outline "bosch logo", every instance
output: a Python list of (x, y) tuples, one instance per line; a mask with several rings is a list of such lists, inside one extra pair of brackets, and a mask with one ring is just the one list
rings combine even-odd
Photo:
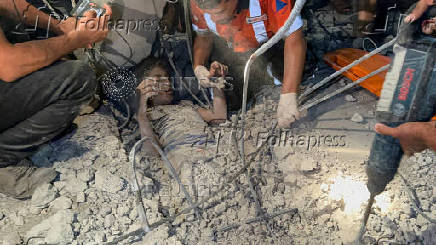
[(407, 69), (403, 78), (403, 81), (398, 98), (398, 100), (402, 101), (406, 101), (410, 90), (410, 85), (414, 78), (414, 76), (416, 69), (408, 68)]

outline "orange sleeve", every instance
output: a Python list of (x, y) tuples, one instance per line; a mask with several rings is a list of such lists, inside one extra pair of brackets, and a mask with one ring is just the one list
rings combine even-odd
[(207, 32), (209, 32), (209, 29), (207, 25), (206, 21), (204, 17), (204, 12), (201, 8), (200, 9), (195, 1), (196, 0), (191, 0), (190, 2), (191, 8), (192, 26), (193, 30), (200, 34)]

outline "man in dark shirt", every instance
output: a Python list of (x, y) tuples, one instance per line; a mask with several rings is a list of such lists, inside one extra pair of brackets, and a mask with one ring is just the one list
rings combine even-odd
[[(101, 18), (97, 18), (94, 12), (88, 12), (81, 19), (71, 18), (61, 21), (56, 20), (45, 14), (23, 0), (0, 0), (0, 52), (0, 180), (0, 193), (6, 194), (16, 198), (29, 198), (38, 185), (52, 181), (57, 175), (54, 170), (47, 168), (36, 168), (26, 158), (35, 152), (39, 146), (52, 139), (68, 128), (78, 113), (81, 106), (92, 98), (96, 87), (95, 75), (88, 65), (80, 61), (60, 61), (60, 58), (79, 48), (85, 48), (104, 39), (108, 32), (107, 23), (111, 14), (110, 6), (105, 6), (106, 14)], [(17, 41), (13, 36), (17, 33), (25, 38), (24, 25), (36, 25), (40, 28), (44, 28), (56, 34), (56, 37), (40, 40)], [(1, 27), (14, 22), (14, 27), (22, 27), (11, 31), (4, 32)]]

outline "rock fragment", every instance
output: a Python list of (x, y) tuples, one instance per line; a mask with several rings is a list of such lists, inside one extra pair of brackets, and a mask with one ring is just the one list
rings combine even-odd
[(346, 100), (344, 101), (350, 102), (354, 102), (358, 100), (353, 96), (349, 94), (347, 94), (344, 99)]
[(31, 201), (32, 206), (36, 207), (37, 208), (44, 208), (48, 207), (49, 203), (53, 201), (57, 196), (57, 191), (53, 186), (53, 185), (46, 183), (48, 184), (45, 184), (41, 185), (37, 188), (32, 196)]
[(12, 231), (14, 232), (10, 232), (4, 236), (5, 237), (0, 238), (0, 244), (3, 245), (16, 245), (23, 244), (22, 240), (18, 232), (16, 231)]
[(358, 113), (355, 113), (351, 118), (350, 120), (357, 123), (362, 123), (364, 120), (363, 116)]
[(96, 232), (95, 237), (95, 243), (96, 241), (99, 245), (100, 244), (104, 242), (106, 242), (106, 234), (103, 232)]
[(33, 237), (44, 237), (44, 243), (53, 244), (68, 244), (72, 242), (74, 238), (74, 235), (72, 225), (75, 215), (72, 211), (68, 210), (61, 210), (56, 213), (30, 229), (26, 234), (26, 239)]
[(113, 174), (112, 174), (105, 170), (98, 170), (95, 174), (95, 187), (100, 190), (112, 193), (115, 193), (123, 189), (124, 183), (123, 179)]
[(105, 228), (109, 228), (113, 226), (115, 222), (115, 216), (112, 214), (110, 214), (106, 216), (104, 220), (104, 226)]
[(60, 210), (71, 209), (72, 205), (72, 200), (70, 198), (63, 196), (61, 196), (53, 201), (51, 207), (55, 210)]
[(76, 202), (79, 203), (84, 203), (86, 200), (85, 193), (83, 192), (78, 192), (76, 196)]
[(9, 217), (14, 223), (16, 226), (20, 226), (24, 225), (24, 220), (23, 216), (22, 216), (17, 213), (13, 212)]

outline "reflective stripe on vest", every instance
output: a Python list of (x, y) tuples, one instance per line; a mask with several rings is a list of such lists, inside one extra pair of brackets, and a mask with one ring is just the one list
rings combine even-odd
[[(261, 44), (267, 41), (268, 39), (266, 28), (265, 29), (264, 21), (259, 21), (252, 24), (255, 34), (256, 40), (257, 40), (259, 44)], [(250, 0), (250, 4), (249, 9), (251, 18), (261, 16), (262, 14), (261, 8), (259, 0)]]
[(215, 33), (215, 34), (219, 36), (218, 32), (217, 31), (216, 25), (214, 21), (212, 21), (210, 14), (206, 13), (204, 13), (204, 17), (206, 21), (208, 28)]

